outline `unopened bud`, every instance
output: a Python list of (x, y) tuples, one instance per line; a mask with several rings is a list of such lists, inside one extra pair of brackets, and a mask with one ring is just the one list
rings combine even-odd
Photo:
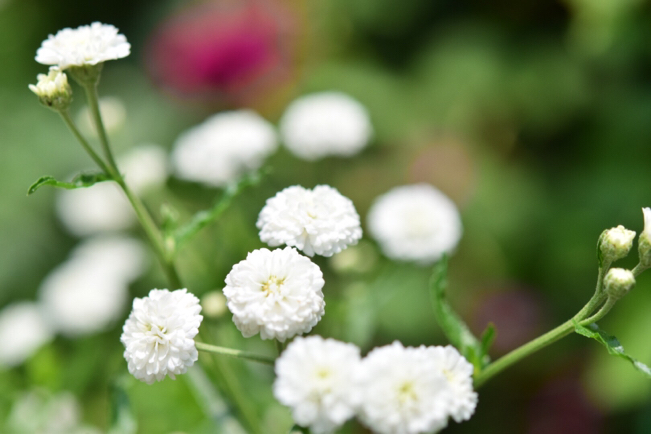
[(631, 290), (635, 284), (635, 277), (631, 271), (619, 268), (613, 268), (609, 270), (604, 279), (604, 284), (605, 290), (608, 296), (615, 299), (619, 299), (626, 295)]
[(651, 208), (643, 208), (644, 224), (644, 229), (640, 236), (638, 241), (638, 245), (639, 261), (641, 266), (645, 269), (651, 267)]
[(47, 75), (41, 73), (37, 77), (38, 81), (36, 85), (29, 84), (29, 89), (36, 94), (43, 105), (58, 111), (66, 110), (69, 106), (72, 100), (72, 90), (68, 82), (66, 74), (53, 66)]
[(216, 290), (206, 293), (201, 299), (202, 312), (206, 317), (213, 318), (219, 318), (226, 312), (227, 308), (227, 302), (226, 298), (221, 291)]
[(632, 246), (636, 233), (623, 227), (622, 224), (618, 226), (604, 231), (599, 240), (600, 262), (602, 263), (609, 264), (615, 261), (623, 258), (627, 256)]

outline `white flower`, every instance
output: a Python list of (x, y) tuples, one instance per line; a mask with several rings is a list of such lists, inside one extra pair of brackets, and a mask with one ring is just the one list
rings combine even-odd
[(233, 316), (233, 322), (246, 338), (259, 333), (262, 339), (277, 339), (282, 342), (296, 335), (309, 332), (323, 316), (325, 304), (322, 289), (324, 282), (322, 273), (319, 268), (306, 257), (301, 255), (293, 248), (271, 250), (259, 249), (248, 254), (246, 259), (236, 264), (226, 278), (226, 287), (222, 290), (228, 301), (227, 305)]
[(367, 218), (368, 230), (378, 242), (384, 254), (391, 259), (414, 261), (424, 264), (434, 263), (444, 254), (453, 251), (461, 238), (462, 225), (458, 211), (454, 203), (436, 188), (427, 184), (417, 184), (394, 188), (376, 199), (369, 210)]
[(181, 178), (220, 187), (238, 179), (243, 173), (259, 168), (267, 156), (274, 152), (277, 147), (277, 135), (272, 125), (252, 110), (240, 110), (220, 113), (212, 116), (201, 124), (190, 129), (180, 135), (176, 142), (172, 157), (172, 161), (176, 174)]
[(112, 273), (110, 268), (103, 267), (90, 259), (74, 258), (62, 264), (49, 273), (42, 283), (39, 289), (39, 298), (43, 306), (45, 314), (55, 330), (72, 337), (99, 332), (105, 330), (120, 317), (126, 305), (128, 296), (128, 285), (126, 280)]
[(138, 220), (128, 200), (117, 184), (111, 181), (104, 181), (87, 188), (80, 188), (69, 190), (60, 190), (57, 195), (56, 206), (57, 215), (67, 230), (74, 235), (81, 237), (98, 233), (119, 231), (129, 229)]
[(331, 433), (355, 414), (359, 398), (356, 383), (360, 360), (360, 350), (355, 345), (315, 336), (305, 338), (299, 337), (292, 341), (276, 362), (275, 367), (276, 379), (273, 386), (274, 395), (282, 404), (291, 407), (294, 420), (301, 426), (308, 427), (314, 434)]
[(68, 107), (72, 99), (72, 91), (69, 85), (66, 74), (62, 72), (56, 67), (51, 67), (47, 75), (39, 73), (37, 77), (38, 81), (36, 85), (29, 84), (29, 89), (37, 95), (42, 103), (50, 107), (57, 109), (64, 109)]
[(331, 256), (358, 242), (362, 235), (362, 230), (360, 226), (360, 219), (351, 200), (340, 194), (336, 189), (326, 185), (320, 185), (311, 190), (298, 186), (289, 187), (276, 194), (273, 198), (268, 199), (258, 218), (257, 226), (260, 230), (259, 234), (262, 241), (273, 247), (284, 244), (295, 247), (304, 252), (307, 256), (312, 256), (316, 253), (323, 256)]
[(478, 398), (476, 393), (473, 388), (473, 381), (472, 377), (474, 369), (473, 365), (466, 360), (454, 347), (448, 345), (444, 347), (440, 346), (426, 348), (426, 357), (433, 359), (446, 379), (448, 384), (448, 413), (456, 422), (460, 422), (470, 419), (474, 412), (476, 407)]
[(7, 429), (13, 434), (100, 434), (99, 428), (81, 424), (82, 414), (79, 402), (71, 392), (63, 392), (53, 395), (41, 389), (35, 389), (20, 395), (13, 405), (7, 420)]
[(364, 106), (346, 94), (339, 92), (322, 92), (301, 97), (290, 104), (280, 120), (280, 132), (285, 145), (294, 155), (307, 160), (314, 160), (331, 155), (348, 157), (356, 154), (367, 145), (373, 133), (369, 115)]
[[(120, 98), (109, 96), (99, 98), (98, 102), (103, 124), (106, 131), (109, 134), (117, 132), (123, 127), (127, 118), (127, 110), (124, 104)], [(79, 110), (76, 118), (78, 126), (82, 132), (90, 136), (98, 137), (97, 131), (89, 107), (86, 105)]]
[(173, 291), (152, 289), (147, 297), (134, 299), (132, 311), (124, 326), (121, 341), (125, 347), (124, 356), (128, 363), (129, 372), (138, 379), (149, 384), (163, 380), (167, 374), (173, 379), (178, 375), (183, 374), (198, 358), (194, 340), (203, 317), (199, 314), (201, 310), (198, 298), (183, 289)]
[(52, 339), (53, 334), (43, 316), (40, 309), (36, 303), (28, 302), (19, 302), (4, 307), (0, 313), (0, 365), (11, 367), (20, 364), (35, 353), (41, 346)]
[(427, 357), (424, 347), (416, 348), (405, 348), (398, 341), (390, 345), (372, 350), (362, 362), (360, 391), (362, 391), (361, 404), (359, 411), (360, 420), (375, 432), (383, 434), (410, 434), (435, 432), (447, 426), (449, 386), (439, 366), (432, 357)]
[(51, 65), (56, 65), (62, 70), (72, 66), (95, 65), (107, 61), (127, 57), (130, 53), (130, 46), (124, 35), (118, 33), (118, 29), (111, 25), (95, 22), (90, 25), (81, 26), (75, 29), (66, 28), (61, 30), (55, 35), (49, 35), (48, 39), (42, 42), (41, 47), (37, 50), (36, 61), (42, 64)]

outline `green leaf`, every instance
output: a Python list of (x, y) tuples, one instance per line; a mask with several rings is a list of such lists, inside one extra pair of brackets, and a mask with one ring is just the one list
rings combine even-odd
[(648, 366), (625, 353), (622, 344), (613, 336), (611, 336), (602, 330), (594, 323), (585, 327), (575, 321), (574, 322), (575, 331), (579, 334), (586, 337), (591, 338), (596, 340), (606, 347), (609, 354), (619, 357), (628, 361), (639, 371), (649, 378), (651, 378), (651, 370)]
[(71, 182), (63, 182), (57, 180), (51, 176), (43, 176), (30, 186), (27, 193), (28, 196), (32, 194), (41, 187), (48, 185), (54, 187), (68, 189), (85, 188), (94, 185), (95, 183), (107, 181), (112, 179), (110, 176), (102, 172), (96, 173), (82, 173), (75, 176)]
[(296, 433), (310, 434), (310, 432), (309, 428), (302, 427), (298, 425), (294, 425), (289, 431), (288, 434), (298, 434)]
[(491, 321), (487, 326), (482, 334), (481, 339), (482, 354), (487, 355), (489, 350), (493, 343), (496, 337), (496, 330), (495, 326)]
[[(441, 327), (444, 333), (450, 341), (452, 345), (456, 347), (467, 360), (474, 365), (477, 372), (481, 371), (490, 361), (484, 350), (484, 346), (472, 333), (467, 326), (449, 304), (446, 296), (447, 282), (447, 257), (444, 256), (434, 267), (430, 283), (430, 295), (433, 308), (437, 322)], [(490, 332), (488, 337), (490, 341)]]
[(264, 176), (271, 172), (269, 168), (265, 168), (249, 174), (239, 181), (231, 184), (227, 187), (222, 195), (212, 208), (197, 212), (188, 223), (178, 228), (175, 232), (176, 247), (179, 247), (195, 235), (202, 229), (211, 223), (217, 220), (230, 205), (233, 199), (248, 187), (258, 185)]
[(123, 377), (111, 384), (111, 416), (109, 434), (133, 434), (137, 433), (137, 422), (132, 410), (129, 398), (125, 389), (124, 385), (128, 379)]

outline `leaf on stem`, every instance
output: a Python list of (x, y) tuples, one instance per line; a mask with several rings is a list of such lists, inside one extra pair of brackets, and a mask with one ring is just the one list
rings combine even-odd
[(484, 334), (481, 342), (474, 336), (467, 326), (459, 316), (450, 306), (446, 296), (447, 282), (447, 257), (445, 256), (435, 265), (430, 282), (430, 295), (436, 320), (453, 346), (455, 346), (468, 361), (474, 365), (476, 372), (480, 371), (488, 364), (490, 360), (486, 352), (492, 341), (495, 335), (494, 327), (489, 326)]
[(651, 368), (643, 363), (626, 354), (623, 347), (616, 337), (611, 336), (602, 330), (594, 323), (584, 327), (576, 321), (574, 321), (575, 332), (586, 337), (594, 339), (606, 347), (609, 354), (619, 357), (628, 361), (639, 371), (649, 378), (651, 378)]
[(481, 340), (482, 354), (487, 355), (489, 350), (493, 343), (496, 337), (497, 332), (494, 323), (490, 322), (484, 331), (481, 336)]
[(30, 186), (27, 193), (28, 196), (32, 194), (41, 187), (48, 185), (54, 187), (68, 189), (84, 188), (92, 186), (96, 183), (112, 180), (110, 176), (102, 172), (95, 173), (81, 173), (75, 176), (71, 182), (64, 182), (56, 180), (53, 176), (43, 176)]
[(264, 168), (247, 175), (242, 179), (237, 182), (230, 184), (224, 191), (222, 195), (212, 208), (197, 212), (188, 223), (178, 228), (175, 232), (176, 246), (179, 247), (194, 236), (202, 229), (209, 224), (217, 220), (221, 215), (230, 205), (233, 199), (245, 189), (259, 184), (262, 178), (270, 172), (270, 168)]

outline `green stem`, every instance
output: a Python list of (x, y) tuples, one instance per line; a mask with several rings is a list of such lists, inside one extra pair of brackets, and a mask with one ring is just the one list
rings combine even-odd
[(634, 268), (632, 271), (632, 272), (634, 275), (636, 277), (649, 268), (646, 266), (644, 266), (640, 263), (638, 263)]
[(229, 348), (216, 346), (200, 342), (196, 342), (196, 348), (201, 351), (209, 352), (215, 354), (252, 361), (270, 365), (274, 365), (275, 359), (271, 357)]
[(605, 316), (612, 308), (616, 304), (617, 300), (609, 297), (604, 304), (597, 313), (590, 317), (581, 321), (580, 320), (580, 324), (585, 326), (596, 322)]
[(67, 111), (58, 111), (68, 128), (97, 165), (99, 166), (102, 171), (108, 175), (110, 175), (110, 171), (102, 159), (97, 154), (86, 140), (81, 134), (70, 116), (69, 112)]
[[(602, 285), (604, 272), (601, 268), (599, 272), (597, 286), (595, 293), (588, 303), (571, 319), (550, 331), (535, 339), (517, 348), (490, 364), (476, 376), (474, 382), (475, 388), (478, 388), (491, 378), (510, 366), (531, 354), (553, 343), (570, 334), (574, 331), (574, 321), (581, 322), (599, 306), (603, 303), (606, 297), (602, 292)], [(613, 306), (609, 306), (604, 312), (604, 310), (608, 304), (608, 300), (603, 307), (595, 316), (590, 318), (600, 318)], [(603, 315), (598, 316), (602, 311)]]
[(99, 106), (99, 101), (97, 89), (98, 81), (94, 81), (90, 82), (84, 82), (82, 85), (85, 91), (88, 103), (97, 133), (98, 135), (106, 158), (112, 168), (117, 168), (117, 165), (111, 151), (106, 131), (103, 122)]
[(285, 346), (284, 343), (280, 342), (279, 340), (275, 339), (275, 344), (278, 356), (280, 356), (284, 350)]

